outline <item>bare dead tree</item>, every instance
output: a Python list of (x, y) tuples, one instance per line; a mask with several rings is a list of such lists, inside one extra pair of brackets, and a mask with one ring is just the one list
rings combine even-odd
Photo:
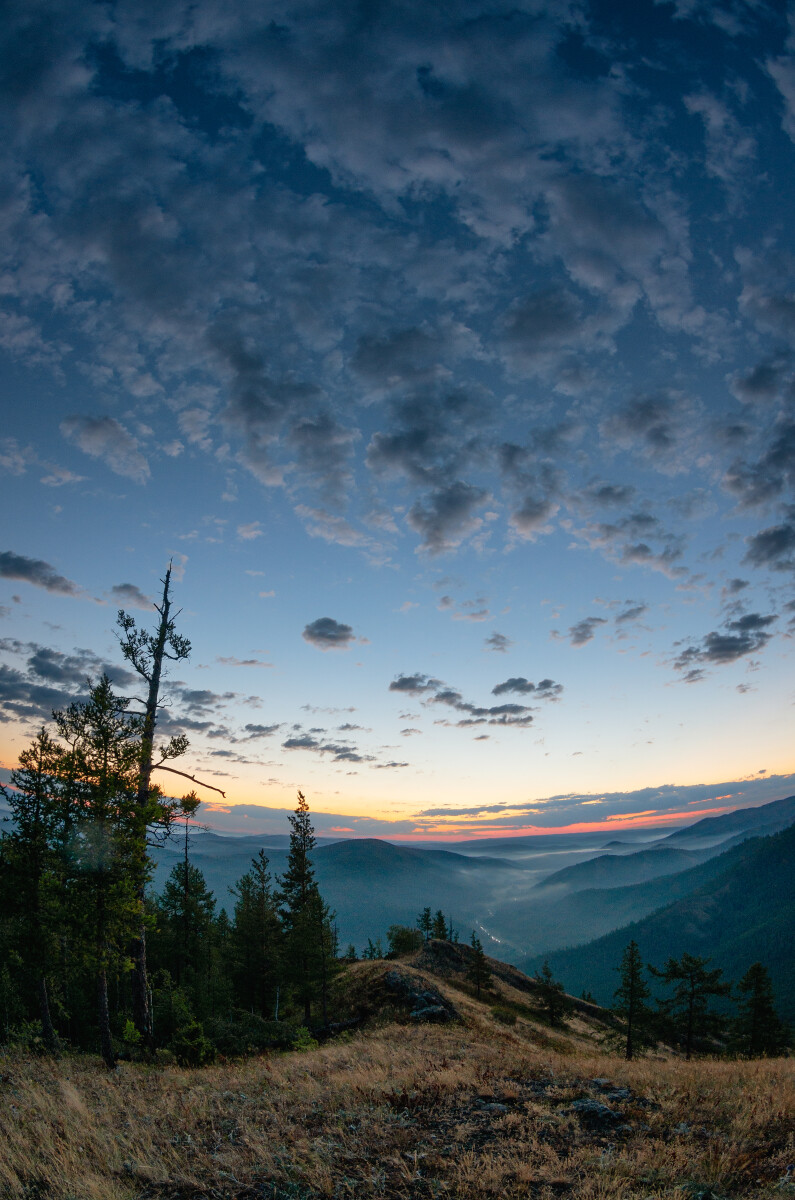
[[(117, 619), (119, 641), (124, 658), (147, 684), (147, 696), (144, 702), (136, 808), (142, 814), (151, 814), (152, 788), (152, 771), (158, 770), (168, 771), (224, 795), (223, 791), (165, 764), (187, 752), (189, 742), (184, 734), (175, 735), (159, 752), (159, 759), (155, 761), (154, 741), (160, 698), (161, 683), (165, 661), (179, 662), (188, 658), (191, 651), (190, 641), (175, 630), (175, 620), (179, 613), (172, 615), (170, 589), (172, 567), (170, 562), (164, 578), (161, 603), (154, 606), (160, 618), (154, 634), (138, 628), (134, 618), (120, 609)], [(133, 1020), (147, 1047), (152, 1045), (152, 1022), (146, 956), (146, 929), (143, 918), (132, 949)], [(142, 915), (146, 878), (147, 846), (161, 843), (169, 836), (172, 820), (183, 812), (183, 801), (168, 800), (159, 805), (156, 823), (143, 821), (140, 839), (137, 888)]]

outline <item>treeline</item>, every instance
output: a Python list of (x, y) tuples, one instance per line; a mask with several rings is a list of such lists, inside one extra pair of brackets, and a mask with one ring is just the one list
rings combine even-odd
[[(150, 1055), (165, 1048), (186, 1063), (208, 1061), (218, 1046), (234, 1053), (308, 1037), (302, 1027), (328, 1024), (329, 987), (338, 957), (333, 917), (319, 893), (311, 862), (314, 834), (303, 795), (291, 819), (290, 850), (284, 876), (273, 882), (262, 852), (235, 886), (233, 917), (220, 908), (188, 854), (188, 825), (200, 802), (194, 790), (179, 799), (168, 797), (152, 778), (156, 770), (201, 782), (172, 764), (188, 750), (187, 738), (179, 734), (154, 749), (163, 667), (188, 658), (191, 644), (176, 631), (171, 610), (170, 567), (165, 576), (157, 626), (150, 634), (121, 610), (118, 615), (119, 641), (124, 658), (143, 681), (145, 697), (138, 702), (117, 694), (106, 676), (90, 687), (88, 698), (53, 714), (53, 727), (41, 729), (0, 792), (12, 812), (0, 837), (0, 1041), (19, 1040), (54, 1051), (63, 1043), (99, 1050), (110, 1067), (121, 1053)], [(163, 843), (182, 822), (185, 827), (185, 855), (171, 873), (161, 896), (151, 897), (152, 848)]]
[[(188, 823), (197, 803), (195, 795), (167, 804), (154, 788), (146, 811), (136, 803), (141, 752), (140, 722), (103, 676), (86, 701), (54, 715), (55, 737), (44, 728), (21, 756), (8, 788), (1, 789), (12, 814), (0, 842), (0, 1038), (54, 1050), (63, 1044), (99, 1051), (110, 1067), (119, 1056), (168, 1050), (181, 1062), (197, 1065), (212, 1060), (217, 1049), (237, 1054), (271, 1045), (290, 1046), (310, 1024), (327, 1025), (329, 986), (339, 958), (333, 916), (319, 893), (311, 861), (314, 838), (307, 802), (301, 793), (291, 822), (290, 847), (285, 873), (272, 881), (263, 851), (233, 888), (233, 916), (221, 909), (188, 854)], [(174, 867), (160, 896), (146, 892), (152, 869), (148, 848), (184, 821), (185, 854)], [(145, 934), (148, 1024), (142, 1029), (136, 1021), (134, 970)]]

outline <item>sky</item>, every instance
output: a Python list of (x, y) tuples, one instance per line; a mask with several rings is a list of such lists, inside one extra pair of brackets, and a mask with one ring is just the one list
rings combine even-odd
[(0, 758), (6, 773), (40, 725), (106, 669), (122, 694), (136, 694), (113, 633), (120, 606), (148, 628), (169, 560), (179, 628), (194, 650), (168, 677), (160, 731), (189, 734), (185, 768), (226, 794), (204, 790), (203, 820), (226, 832), (282, 832), (300, 786), (323, 833), (422, 839), (671, 825), (795, 792), (795, 493), (795, 230), (795, 10), (766, 0), (517, 0), (311, 2), (11, 0), (2, 23), (0, 313)]

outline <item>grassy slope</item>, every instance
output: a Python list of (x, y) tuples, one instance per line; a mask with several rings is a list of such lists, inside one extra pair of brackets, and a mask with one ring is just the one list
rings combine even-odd
[[(373, 1026), (351, 1037), (304, 1054), (276, 1055), (194, 1071), (123, 1064), (113, 1076), (88, 1057), (30, 1061), (7, 1056), (0, 1067), (0, 1125), (7, 1135), (0, 1157), (0, 1194), (4, 1200), (293, 1200), (354, 1197), (417, 1200), (445, 1197), (516, 1200), (571, 1195), (588, 1200), (681, 1199), (690, 1184), (741, 1200), (772, 1195), (792, 1158), (795, 1064), (786, 1060), (750, 1064), (653, 1060), (630, 1063), (606, 1055), (598, 1046), (599, 1016), (580, 1011), (568, 1031), (552, 1033), (529, 1016), (508, 1029), (491, 1016), (491, 1005), (526, 1002), (531, 989), (508, 967), (482, 1005), (465, 991), (459, 959), (432, 951), (396, 966), (420, 985), (428, 979), (460, 1010), (462, 1022), (443, 1026), (417, 1025), (384, 1012)], [(378, 993), (379, 980), (395, 963), (354, 963), (347, 984), (353, 996)], [(583, 1097), (620, 1112), (618, 1129), (593, 1129), (569, 1107)], [(629, 1091), (611, 1099), (603, 1080)]]
[(670, 956), (678, 957), (685, 951), (711, 957), (730, 979), (738, 979), (753, 961), (760, 960), (770, 969), (781, 1015), (788, 1020), (795, 1020), (795, 888), (792, 881), (795, 864), (795, 825), (781, 833), (747, 842), (708, 865), (723, 863), (725, 869), (684, 898), (587, 945), (552, 953), (548, 956), (552, 969), (573, 993), (587, 988), (603, 1003), (608, 1003), (618, 980), (614, 970), (629, 939), (635, 938), (645, 960), (660, 965)]

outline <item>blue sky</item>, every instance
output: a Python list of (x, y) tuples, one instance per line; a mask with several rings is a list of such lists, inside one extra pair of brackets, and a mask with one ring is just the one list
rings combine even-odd
[(190, 766), (228, 794), (206, 817), (224, 828), (277, 828), (300, 785), (324, 828), (409, 837), (666, 820), (779, 797), (793, 791), (793, 629), (795, 625), (795, 249), (791, 216), (795, 129), (795, 15), (763, 0), (424, 4), (23, 3), (10, 5), (3, 30), (0, 367), (2, 371), (0, 603), (0, 753), (7, 769), (40, 722), (105, 667), (127, 689), (112, 630), (119, 605), (145, 620), (169, 559), (193, 658), (172, 677), (167, 722), (191, 736)]

